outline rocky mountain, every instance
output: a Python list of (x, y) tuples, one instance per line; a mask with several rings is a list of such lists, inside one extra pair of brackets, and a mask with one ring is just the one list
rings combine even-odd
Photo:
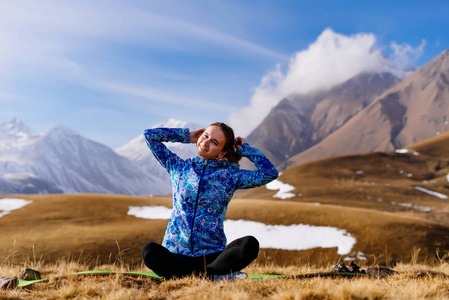
[[(150, 150), (148, 148), (142, 134), (141, 134), (126, 144), (120, 147), (115, 150), (116, 153), (133, 161), (143, 169), (160, 178), (163, 182), (161, 186), (166, 193), (171, 193), (171, 181), (167, 172), (154, 157)], [(192, 144), (170, 143), (166, 143), (168, 148), (179, 156), (184, 159), (196, 156), (196, 147)], [(154, 128), (160, 127), (173, 128), (187, 128), (194, 130), (205, 127), (200, 125), (173, 119), (169, 119), (152, 127)]]
[(386, 90), (366, 107), (355, 115), (346, 123), (316, 145), (289, 159), (284, 168), (298, 163), (331, 156), (376, 151), (387, 151), (407, 146), (435, 136), (449, 129), (449, 49), (435, 58)]
[(329, 135), (337, 130), (355, 115), (369, 105), (374, 99), (399, 79), (391, 73), (364, 73), (356, 76), (343, 83), (325, 91), (319, 91), (305, 95), (291, 95), (280, 102), (251, 134), (247, 137), (247, 141), (258, 148), (271, 159), (276, 166), (281, 166), (285, 161), (319, 143)]
[(35, 133), (19, 120), (15, 119), (10, 122), (0, 123), (0, 194), (13, 193), (103, 193), (139, 195), (158, 194), (166, 192), (161, 188), (163, 181), (156, 176), (142, 169), (132, 161), (119, 155), (106, 146), (83, 137), (70, 129), (62, 127), (57, 127), (46, 133)]

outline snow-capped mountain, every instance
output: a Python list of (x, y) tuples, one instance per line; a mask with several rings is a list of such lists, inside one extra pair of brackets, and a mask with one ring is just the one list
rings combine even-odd
[(42, 134), (35, 133), (19, 119), (15, 118), (9, 122), (0, 122), (0, 194), (15, 193), (60, 193), (63, 191), (52, 183), (41, 178), (32, 173), (32, 169), (30, 165), (25, 162), (24, 157), (31, 157), (28, 149), (39, 139), (42, 137)]
[[(157, 176), (164, 181), (162, 186), (166, 193), (171, 192), (171, 181), (166, 171), (154, 157), (150, 150), (148, 148), (144, 139), (143, 134), (141, 134), (126, 144), (116, 149), (115, 152), (135, 162), (146, 171)], [(194, 144), (170, 143), (166, 143), (168, 148), (179, 156), (184, 159), (197, 156)], [(200, 125), (174, 119), (169, 119), (152, 127), (154, 128), (162, 127), (171, 128), (189, 128), (190, 130), (194, 130), (205, 127)]]
[(164, 184), (158, 177), (142, 169), (132, 161), (119, 155), (106, 146), (83, 137), (70, 129), (59, 126), (46, 133), (40, 134), (34, 133), (18, 119), (14, 119), (10, 122), (0, 124), (0, 193), (53, 193), (57, 192), (74, 193), (105, 193), (139, 195), (161, 194), (166, 191), (160, 187)]
[(27, 152), (27, 148), (41, 138), (43, 134), (36, 133), (34, 132), (18, 118), (14, 118), (9, 122), (0, 122), (0, 160), (5, 161), (13, 161), (19, 163), (23, 163), (22, 157), (19, 156)]

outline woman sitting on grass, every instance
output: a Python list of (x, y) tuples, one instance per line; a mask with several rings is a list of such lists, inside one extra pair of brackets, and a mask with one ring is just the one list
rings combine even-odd
[[(277, 178), (278, 172), (271, 162), (257, 149), (244, 142), (242, 137), (235, 138), (232, 128), (223, 123), (216, 122), (205, 128), (191, 132), (187, 129), (177, 128), (157, 128), (145, 130), (144, 135), (148, 146), (156, 158), (171, 176), (173, 192), (173, 208), (162, 245), (152, 242), (145, 245), (142, 250), (143, 262), (158, 275), (167, 279), (192, 275), (203, 275), (213, 280), (243, 278), (248, 277), (241, 270), (251, 263), (258, 256), (259, 244), (256, 238), (248, 236), (236, 240), (227, 245), (223, 225), (227, 208), (235, 190), (262, 186)], [(167, 148), (162, 142), (196, 143), (198, 157), (191, 159), (183, 160)], [(240, 169), (238, 162), (244, 156), (254, 163), (258, 169), (253, 171)]]

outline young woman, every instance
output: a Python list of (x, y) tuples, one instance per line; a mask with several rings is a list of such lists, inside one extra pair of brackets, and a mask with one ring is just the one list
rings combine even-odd
[[(278, 172), (271, 162), (257, 149), (249, 145), (240, 137), (235, 138), (233, 130), (225, 124), (217, 122), (210, 125), (205, 129), (201, 129), (191, 132), (187, 129), (165, 128), (148, 129), (143, 132), (148, 146), (156, 158), (171, 176), (173, 193), (173, 208), (162, 245), (153, 242), (145, 245), (142, 250), (143, 262), (158, 275), (166, 278), (181, 277), (191, 275), (203, 275), (214, 280), (226, 278), (231, 279), (247, 277), (245, 273), (239, 272), (257, 257), (259, 250), (259, 244), (256, 238), (248, 236), (236, 240), (227, 245), (223, 227), (224, 220), (228, 205), (236, 189), (252, 188), (263, 185), (277, 178)], [(191, 159), (183, 160), (167, 148), (162, 142), (196, 143), (198, 157)], [(239, 168), (238, 162), (243, 155), (255, 164), (257, 170), (244, 170)]]

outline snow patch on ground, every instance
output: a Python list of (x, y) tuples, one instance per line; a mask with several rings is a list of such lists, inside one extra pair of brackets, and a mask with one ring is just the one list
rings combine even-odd
[[(266, 248), (288, 250), (304, 250), (316, 248), (332, 248), (337, 247), (339, 256), (348, 254), (356, 243), (356, 239), (345, 230), (327, 226), (316, 226), (301, 224), (296, 224), (287, 226), (283, 225), (269, 225), (258, 222), (243, 220), (225, 220), (224, 225), (225, 233), (229, 242), (241, 237), (248, 235), (253, 235), (259, 240), (260, 248)], [(172, 210), (163, 206), (153, 206), (139, 207), (131, 206), (127, 215), (133, 215), (140, 218), (149, 219), (168, 219)]]
[(396, 149), (395, 152), (399, 154), (404, 154), (411, 153), (416, 156), (420, 155), (419, 154), (419, 152), (413, 150), (407, 149)]
[(412, 208), (419, 211), (424, 212), (428, 212), (432, 211), (432, 207), (424, 206), (414, 205), (411, 203), (398, 203), (398, 205), (403, 207)]
[(447, 199), (448, 197), (447, 195), (432, 191), (419, 186), (415, 186), (414, 188), (418, 190), (433, 196), (437, 197), (441, 199)]
[(266, 185), (266, 188), (270, 190), (278, 190), (278, 191), (273, 197), (282, 199), (286, 199), (290, 198), (295, 197), (295, 193), (289, 193), (295, 189), (295, 187), (294, 186), (284, 183), (279, 180), (276, 179)]
[(304, 224), (296, 224), (287, 226), (283, 225), (269, 225), (258, 222), (243, 220), (226, 220), (224, 224), (226, 235), (229, 241), (248, 235), (254, 235), (259, 241), (261, 248), (279, 249), (286, 250), (303, 250), (321, 247), (322, 248), (338, 248), (337, 253), (341, 255), (349, 254), (357, 240), (344, 230), (326, 226), (315, 226)]
[(8, 214), (13, 210), (16, 210), (21, 208), (33, 202), (34, 201), (28, 200), (19, 199), (11, 198), (2, 198), (4, 199), (0, 199), (0, 217), (2, 217)]
[(130, 206), (129, 208), (128, 215), (132, 215), (138, 217), (138, 218), (149, 219), (169, 219), (171, 214), (172, 209), (168, 208), (164, 206)]

